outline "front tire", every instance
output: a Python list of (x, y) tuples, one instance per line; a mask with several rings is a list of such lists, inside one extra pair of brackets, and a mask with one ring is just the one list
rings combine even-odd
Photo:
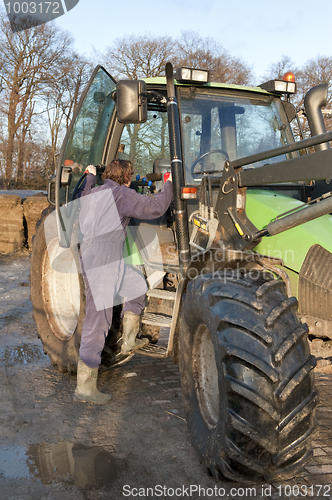
[(311, 455), (310, 439), (313, 429), (313, 411), (318, 402), (317, 394), (313, 387), (313, 369), (316, 363), (315, 359), (310, 353), (307, 338), (307, 326), (300, 324), (296, 314), (297, 302), (294, 297), (288, 298), (282, 281), (256, 271), (256, 280), (248, 273), (239, 279), (225, 273), (215, 280), (211, 275), (201, 276), (190, 282), (183, 303), (180, 337), (180, 366), (182, 389), (187, 422), (192, 443), (202, 462), (216, 478), (226, 477), (238, 481), (268, 481), (293, 477)]

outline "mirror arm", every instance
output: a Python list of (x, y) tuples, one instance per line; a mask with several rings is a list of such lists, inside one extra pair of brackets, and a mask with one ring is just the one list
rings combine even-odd
[(142, 97), (146, 98), (148, 102), (155, 102), (161, 104), (167, 104), (167, 98), (163, 95), (156, 91), (150, 90), (145, 91), (147, 92), (143, 92), (139, 94), (140, 99)]

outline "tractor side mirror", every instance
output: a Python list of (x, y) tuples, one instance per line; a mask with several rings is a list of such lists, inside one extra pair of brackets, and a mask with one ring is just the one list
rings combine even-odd
[(141, 80), (120, 80), (117, 84), (116, 96), (117, 114), (118, 121), (121, 123), (144, 123), (147, 119), (147, 108), (146, 83)]

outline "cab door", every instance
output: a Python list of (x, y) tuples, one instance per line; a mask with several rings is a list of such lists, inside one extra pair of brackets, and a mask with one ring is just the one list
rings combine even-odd
[(57, 219), (59, 243), (60, 247), (69, 247), (71, 243), (71, 231), (76, 212), (73, 194), (82, 177), (87, 166), (91, 164), (96, 165), (103, 163), (105, 156), (106, 145), (111, 123), (115, 113), (115, 102), (112, 98), (112, 94), (116, 88), (116, 82), (101, 65), (97, 65), (75, 111), (72, 122), (64, 140), (60, 155), (55, 182), (55, 203)]

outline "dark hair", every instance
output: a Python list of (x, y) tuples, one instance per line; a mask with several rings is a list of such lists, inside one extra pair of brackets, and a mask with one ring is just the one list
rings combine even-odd
[(103, 179), (109, 179), (114, 181), (121, 185), (128, 183), (130, 181), (133, 174), (133, 170), (131, 162), (126, 160), (115, 159), (108, 164), (102, 176)]

